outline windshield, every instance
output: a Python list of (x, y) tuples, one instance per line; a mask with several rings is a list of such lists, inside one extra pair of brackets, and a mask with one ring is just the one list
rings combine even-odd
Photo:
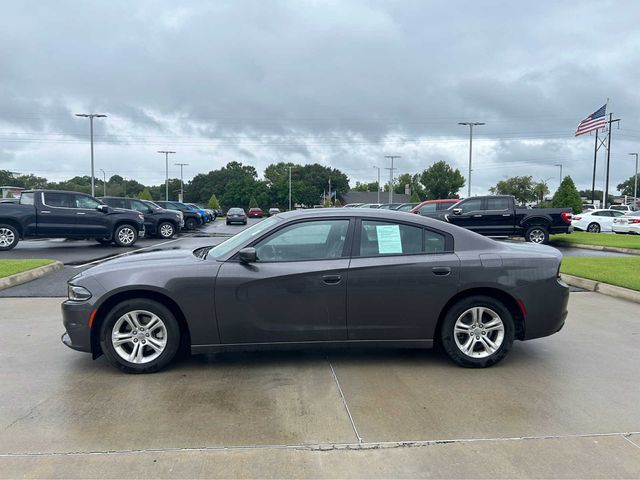
[(278, 222), (281, 221), (279, 217), (276, 216), (270, 217), (244, 230), (238, 234), (228, 239), (211, 249), (207, 255), (206, 259), (218, 259), (225, 255), (240, 245), (259, 235), (266, 230)]

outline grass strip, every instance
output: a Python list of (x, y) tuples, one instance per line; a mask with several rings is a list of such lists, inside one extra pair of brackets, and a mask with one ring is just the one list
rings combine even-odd
[(564, 257), (561, 266), (561, 272), (568, 274), (635, 290), (640, 291), (640, 257), (631, 256), (627, 257)]
[(0, 278), (6, 277), (36, 268), (53, 263), (53, 260), (45, 259), (11, 259), (7, 260), (0, 260)]
[(574, 232), (570, 234), (561, 234), (551, 235), (550, 240), (566, 243), (571, 243), (623, 248), (640, 249), (640, 235), (626, 234), (610, 234), (582, 232)]

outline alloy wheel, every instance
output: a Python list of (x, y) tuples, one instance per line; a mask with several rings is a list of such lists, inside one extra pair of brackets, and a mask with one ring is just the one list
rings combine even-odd
[(135, 239), (135, 233), (132, 228), (128, 227), (123, 227), (118, 233), (118, 238), (120, 242), (124, 245), (128, 245), (132, 243)]
[(174, 233), (174, 229), (172, 225), (170, 224), (163, 224), (160, 229), (160, 233), (163, 238), (168, 238), (172, 237)]
[(0, 228), (0, 247), (7, 247), (11, 246), (14, 242), (15, 240), (15, 236), (12, 230), (11, 230), (7, 228)]
[(533, 243), (539, 243), (537, 244), (543, 243), (545, 239), (545, 235), (543, 230), (541, 229), (533, 229), (529, 234), (529, 240)]
[(459, 316), (454, 325), (454, 337), (456, 345), (461, 352), (469, 357), (481, 359), (486, 358), (490, 356), (500, 349), (504, 339), (505, 333), (505, 327), (503, 322), (499, 315), (492, 309), (485, 307), (476, 306), (468, 309)]
[(125, 361), (137, 364), (145, 364), (153, 361), (159, 357), (165, 349), (167, 342), (167, 327), (160, 317), (153, 313), (145, 310), (135, 310), (123, 314), (115, 323), (111, 335), (111, 342), (116, 353)]

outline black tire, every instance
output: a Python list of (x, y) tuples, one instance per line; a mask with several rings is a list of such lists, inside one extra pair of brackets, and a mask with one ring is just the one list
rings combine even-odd
[(187, 218), (185, 221), (185, 228), (188, 230), (194, 230), (197, 226), (197, 221), (193, 218)]
[(546, 227), (541, 225), (533, 225), (535, 226), (528, 227), (525, 233), (525, 241), (540, 244), (547, 244), (549, 241), (549, 233)]
[(122, 224), (117, 227), (114, 232), (113, 240), (116, 245), (120, 247), (130, 247), (134, 245), (138, 239), (138, 235), (137, 228), (129, 224)]
[(106, 246), (111, 244), (112, 242), (112, 240), (108, 239), (96, 239), (96, 241), (102, 245)]
[(5, 251), (13, 249), (20, 241), (19, 234), (16, 228), (8, 224), (0, 224), (0, 251)]
[(173, 237), (176, 233), (176, 229), (175, 225), (171, 222), (162, 222), (158, 225), (157, 229), (157, 233), (158, 237), (165, 239), (169, 239)]
[(246, 219), (243, 223), (243, 225), (247, 225), (247, 221)]
[[(452, 306), (445, 315), (440, 332), (441, 345), (449, 357), (458, 365), (469, 368), (484, 368), (494, 365), (502, 360), (512, 347), (515, 336), (515, 327), (512, 315), (509, 311), (500, 301), (488, 296), (477, 295), (464, 298)], [(464, 341), (474, 341), (471, 335), (463, 333), (454, 333), (455, 324), (462, 316), (462, 323), (473, 320), (467, 312), (474, 307), (481, 307), (492, 312), (487, 311), (481, 316), (480, 323), (474, 323), (478, 328), (475, 342), (471, 346), (473, 355), (478, 355), (481, 349), (487, 352), (483, 342), (488, 339), (497, 341), (499, 333), (495, 331), (486, 331), (482, 334), (481, 322), (488, 320), (494, 312), (502, 322), (503, 332), (501, 342), (496, 351), (487, 356), (481, 357), (472, 356), (462, 351), (458, 344)], [(456, 343), (456, 334), (459, 338)]]
[(226, 224), (227, 226), (231, 224), (230, 223), (229, 221), (226, 221)]
[(601, 228), (600, 225), (596, 222), (591, 222), (587, 227), (586, 231), (590, 233), (599, 233), (601, 232)]
[[(179, 325), (175, 317), (169, 309), (159, 302), (146, 299), (131, 299), (116, 305), (106, 316), (100, 331), (100, 344), (103, 352), (110, 363), (126, 373), (153, 373), (164, 367), (172, 361), (178, 351), (181, 340), (181, 334)], [(146, 341), (153, 332), (142, 332), (136, 330), (137, 334), (133, 336), (137, 343), (124, 343), (119, 353), (113, 343), (112, 335), (114, 328), (123, 315), (135, 311), (143, 311), (157, 315), (164, 325), (166, 334), (166, 342), (164, 348), (158, 356), (142, 363), (135, 363), (127, 360), (121, 356), (127, 353), (127, 349), (131, 349), (130, 353), (134, 353), (133, 349), (137, 344), (138, 348), (150, 355), (154, 355), (153, 348), (148, 344), (142, 347), (142, 342)], [(135, 316), (139, 319), (151, 318), (146, 315)], [(155, 329), (155, 334), (164, 333)], [(120, 326), (117, 330), (122, 331)]]

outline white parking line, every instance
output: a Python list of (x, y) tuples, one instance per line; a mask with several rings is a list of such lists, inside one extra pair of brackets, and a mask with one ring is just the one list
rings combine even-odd
[(97, 260), (76, 266), (73, 267), (76, 269), (98, 264), (106, 261), (121, 257), (130, 255), (141, 251), (158, 247), (164, 245), (182, 240), (184, 237), (180, 238), (163, 242), (145, 247), (139, 248), (135, 250), (122, 253), (122, 254), (115, 255), (105, 258)]

